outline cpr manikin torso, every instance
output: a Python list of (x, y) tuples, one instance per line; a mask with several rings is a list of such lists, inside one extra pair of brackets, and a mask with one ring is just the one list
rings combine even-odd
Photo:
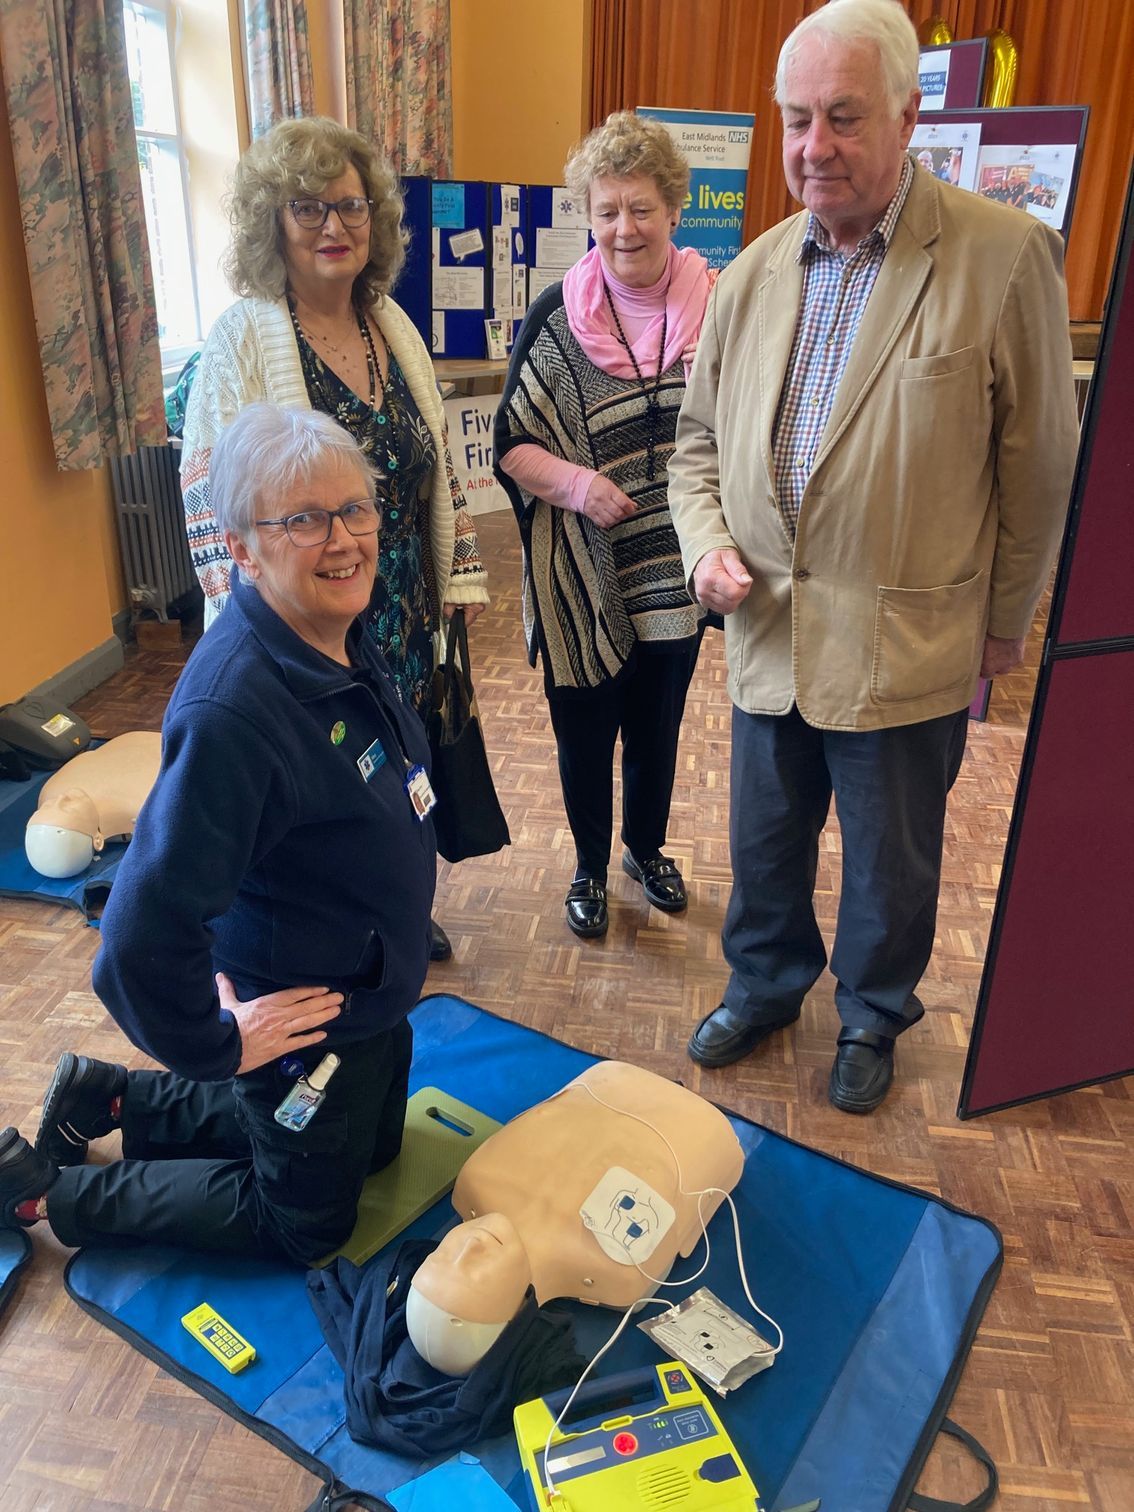
[[(712, 1214), (739, 1179), (744, 1162), (740, 1145), (725, 1115), (694, 1093), (638, 1067), (605, 1061), (590, 1068), (558, 1094), (507, 1123), (471, 1155), (458, 1176), (451, 1200), (462, 1219), (479, 1221), (502, 1214), (525, 1252), (537, 1302), (564, 1297), (622, 1309), (652, 1293), (655, 1280), (664, 1280), (677, 1256), (691, 1254)], [(431, 1259), (438, 1262), (423, 1280), (431, 1303), (457, 1320), (468, 1295), (455, 1253), (445, 1258), (439, 1249)], [(415, 1332), (410, 1328), (415, 1347), (435, 1364)], [(446, 1236), (447, 1242), (470, 1226), (466, 1222)], [(700, 1200), (692, 1193), (718, 1188)], [(494, 1310), (503, 1309), (503, 1290)]]
[(156, 779), (160, 762), (160, 734), (149, 732), (134, 732), (116, 737), (100, 747), (79, 754), (47, 780), (41, 791), (39, 807), (29, 820), (25, 835), (25, 850), (29, 862), (35, 870), (48, 877), (70, 877), (85, 869), (107, 839), (132, 836), (139, 812)]

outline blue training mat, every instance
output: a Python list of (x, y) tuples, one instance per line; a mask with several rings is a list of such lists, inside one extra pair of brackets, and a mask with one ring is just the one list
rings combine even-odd
[(28, 821), (38, 808), (40, 791), (52, 772), (39, 772), (26, 782), (0, 781), (0, 895), (35, 898), (44, 901), (66, 903), (80, 910), (89, 922), (94, 922), (109, 893), (111, 882), (126, 848), (125, 842), (109, 842), (84, 871), (75, 876), (58, 879), (47, 878), (34, 870), (27, 860), (24, 847), (24, 835)]
[(22, 1229), (16, 1230), (0, 1229), (0, 1313), (16, 1291), (20, 1270), (31, 1260), (32, 1247), (29, 1235)]
[[(871, 1176), (740, 1118), (731, 1119), (747, 1158), (736, 1198), (750, 1283), (758, 1303), (782, 1324), (787, 1344), (773, 1366), (715, 1405), (769, 1512), (780, 1512), (821, 1496), (823, 1512), (898, 1512), (906, 1503), (942, 1421), (1002, 1261), (1001, 1237), (991, 1225), (921, 1192)], [(79, 1251), (68, 1264), (67, 1288), (79, 1304), (176, 1375), (335, 1484), (383, 1497), (437, 1467), (447, 1456), (418, 1463), (354, 1443), (345, 1432), (341, 1371), (325, 1345), (305, 1294), (304, 1274), (281, 1263), (139, 1246)], [(410, 1086), (437, 1085), (504, 1122), (557, 1091), (596, 1059), (449, 996), (426, 998), (412, 1013), (416, 1049)], [(206, 1300), (256, 1345), (260, 1358), (241, 1375), (229, 1376), (180, 1327), (180, 1316)], [(746, 1317), (727, 1206), (711, 1221), (712, 1261), (699, 1281)], [(518, 1507), (529, 1506), (514, 1440), (510, 1435), (466, 1447)], [(592, 1356), (611, 1334), (620, 1314), (571, 1304), (579, 1352)], [(631, 1325), (598, 1368), (600, 1375), (653, 1363), (658, 1349)], [(394, 1241), (440, 1234), (456, 1219), (446, 1197)], [(701, 1248), (670, 1277), (693, 1273), (703, 1257)]]

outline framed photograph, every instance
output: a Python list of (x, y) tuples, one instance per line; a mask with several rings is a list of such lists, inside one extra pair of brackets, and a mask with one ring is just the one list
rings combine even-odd
[(977, 187), (978, 157), (981, 135), (981, 125), (962, 125), (944, 124), (936, 120), (924, 122), (919, 120), (910, 142), (910, 151), (920, 166), (937, 178), (971, 191)]

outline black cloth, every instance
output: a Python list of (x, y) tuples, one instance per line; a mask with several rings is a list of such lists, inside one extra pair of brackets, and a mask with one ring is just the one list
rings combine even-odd
[(538, 1306), (530, 1288), (519, 1312), (480, 1363), (465, 1377), (446, 1377), (422, 1360), (408, 1339), (404, 1317), (410, 1282), (420, 1263), (437, 1247), (437, 1241), (406, 1241), (392, 1255), (378, 1256), (363, 1269), (340, 1257), (330, 1266), (307, 1276), (308, 1295), (330, 1349), (345, 1373), (344, 1393), (348, 1431), (353, 1439), (413, 1458), (451, 1452), (510, 1429), (514, 1406), (575, 1382), (587, 1363), (574, 1349), (572, 1325), (567, 1314)]
[(672, 647), (641, 650), (624, 676), (594, 689), (564, 697), (549, 691), (549, 708), (556, 741), (564, 804), (575, 845), (578, 868), (587, 875), (605, 882), (610, 854), (613, 816), (612, 765), (617, 735), (622, 739), (622, 840), (638, 861), (655, 857), (665, 846), (680, 729), (688, 689), (696, 664), (701, 634), (692, 640), (674, 643)]
[[(345, 1241), (353, 1230), (364, 1178), (389, 1164), (401, 1150), (413, 1034), (405, 1019), (390, 1030), (340, 1048), (341, 1064), (328, 1084), (326, 1098), (303, 1131), (288, 1130), (274, 1120), (274, 1111), (296, 1083), (274, 1062), (227, 1083), (194, 1083), (165, 1072), (129, 1072), (122, 1108), (123, 1160), (109, 1164), (64, 1168), (50, 1190), (49, 1221), (56, 1236), (65, 1244), (116, 1247), (151, 1241), (219, 1252), (282, 1256), (306, 1267)], [(294, 1053), (310, 1072), (326, 1051), (322, 1044)]]
[(733, 708), (730, 783), (730, 850), (734, 882), (722, 933), (723, 953), (732, 971), (723, 1002), (739, 1018), (753, 1024), (792, 1017), (828, 961), (813, 907), (819, 839), (834, 795), (842, 835), (843, 873), (831, 967), (836, 980), (836, 1003), (843, 1025), (895, 1037), (923, 1016), (915, 991), (933, 949), (947, 796), (957, 776), (966, 743), (968, 710), (908, 725), (868, 731), (831, 731), (807, 725), (796, 709), (783, 716), (755, 715)]

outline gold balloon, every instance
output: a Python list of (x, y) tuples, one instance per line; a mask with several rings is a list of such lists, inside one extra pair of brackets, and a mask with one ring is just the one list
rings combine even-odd
[(1015, 96), (1018, 73), (1018, 51), (1013, 38), (1000, 28), (987, 32), (991, 62), (991, 68), (986, 78), (984, 101), (986, 107), (1000, 108), (1012, 106)]
[(918, 30), (918, 39), (922, 46), (937, 46), (951, 43), (954, 39), (951, 27), (943, 18), (936, 16), (924, 21)]

